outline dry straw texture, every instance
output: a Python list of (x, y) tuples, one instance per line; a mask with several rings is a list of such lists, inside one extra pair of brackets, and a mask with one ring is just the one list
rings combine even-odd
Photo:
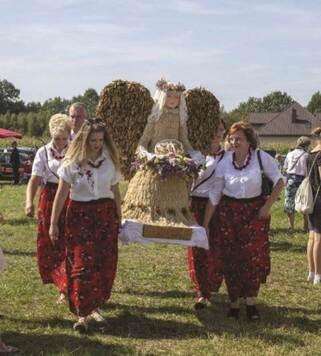
[(141, 137), (147, 122), (147, 118), (151, 111), (153, 104), (153, 100), (148, 89), (139, 83), (120, 80), (115, 80), (106, 86), (101, 92), (96, 114), (105, 120), (108, 126), (109, 131), (116, 145), (120, 151), (121, 159), (121, 168), (125, 179), (130, 178), (130, 168), (140, 137)]
[(149, 171), (138, 171), (129, 183), (127, 192), (123, 204), (122, 209), (124, 218), (135, 219), (143, 223), (164, 226), (170, 225), (173, 226), (189, 226), (196, 223), (189, 209), (189, 187), (187, 182), (180, 176), (175, 176), (162, 181), (159, 176)]
[(189, 140), (193, 148), (200, 151), (204, 154), (208, 152), (209, 146), (219, 122), (219, 102), (211, 92), (204, 88), (195, 88), (187, 91), (185, 94), (188, 111), (188, 119), (187, 123)]

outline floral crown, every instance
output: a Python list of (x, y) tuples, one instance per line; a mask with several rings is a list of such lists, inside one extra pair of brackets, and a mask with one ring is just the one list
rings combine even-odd
[(85, 120), (86, 124), (90, 126), (95, 125), (102, 127), (106, 127), (106, 123), (103, 119), (99, 118), (95, 118), (96, 117), (92, 118), (88, 118)]
[(163, 78), (156, 83), (156, 87), (161, 90), (165, 92), (172, 91), (182, 92), (186, 90), (185, 86), (181, 83), (179, 82), (176, 84), (166, 80)]

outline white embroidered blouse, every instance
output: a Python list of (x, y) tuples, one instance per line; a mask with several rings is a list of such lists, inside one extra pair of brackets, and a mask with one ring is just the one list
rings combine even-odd
[(36, 154), (33, 162), (32, 171), (32, 175), (41, 177), (43, 184), (46, 184), (47, 182), (54, 183), (58, 183), (59, 179), (57, 172), (62, 163), (67, 147), (61, 152), (59, 153), (55, 148), (52, 141), (46, 145), (39, 148)]
[(105, 198), (114, 198), (114, 194), (111, 190), (111, 186), (116, 185), (121, 179), (121, 173), (116, 169), (108, 151), (105, 149), (101, 155), (91, 165), (87, 163), (80, 166), (75, 163), (65, 166), (60, 167), (58, 171), (59, 177), (69, 184), (71, 185), (70, 190), (70, 196), (71, 200), (80, 201), (90, 201)]
[[(233, 156), (232, 152), (226, 152), (223, 159), (219, 163), (215, 172), (212, 186), (209, 195), (211, 202), (214, 206), (218, 204), (222, 195), (224, 195), (238, 199), (244, 199), (256, 197), (261, 195), (261, 187), (262, 183), (260, 167), (257, 155), (257, 150), (251, 150), (251, 158), (248, 165), (244, 168), (240, 170), (236, 169), (233, 165)], [(275, 159), (267, 153), (261, 150), (261, 159), (265, 175), (275, 184), (282, 178), (282, 176)]]
[(214, 177), (214, 172), (216, 168), (218, 163), (221, 159), (224, 152), (224, 150), (222, 153), (215, 156), (209, 156), (211, 155), (206, 156), (206, 160), (205, 167), (200, 173), (198, 177), (195, 181), (192, 188), (191, 196), (197, 197), (208, 198), (209, 196), (209, 191), (211, 183), (211, 178)]

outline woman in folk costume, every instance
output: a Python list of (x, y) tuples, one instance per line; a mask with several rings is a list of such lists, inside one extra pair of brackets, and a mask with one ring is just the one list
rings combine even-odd
[[(179, 175), (170, 178), (165, 180), (151, 170), (138, 170), (130, 182), (123, 204), (123, 218), (136, 219), (144, 223), (150, 223), (162, 225), (190, 225), (195, 222), (193, 217), (190, 213), (188, 203), (188, 189), (187, 182)], [(161, 152), (162, 147), (165, 147), (164, 156), (170, 154), (169, 150), (169, 146), (175, 141), (173, 149), (175, 154), (183, 155), (194, 152), (187, 136), (187, 109), (184, 94), (185, 87), (181, 83), (175, 84), (164, 80), (160, 80), (157, 84), (157, 89), (154, 99), (155, 103), (142, 136), (139, 141), (137, 152), (138, 159), (144, 159), (148, 162), (156, 158)], [(177, 140), (179, 144), (180, 148), (177, 147)]]
[(58, 178), (57, 171), (61, 164), (68, 146), (68, 140), (70, 133), (70, 121), (67, 115), (57, 114), (51, 117), (49, 123), (49, 131), (52, 139), (47, 145), (43, 146), (37, 151), (33, 164), (31, 178), (27, 186), (25, 212), (27, 216), (32, 217), (34, 214), (34, 206), (33, 201), (40, 183), (41, 187), (38, 209), (38, 223), (37, 254), (38, 266), (41, 278), (44, 284), (50, 283), (54, 283), (57, 287), (60, 293), (59, 302), (65, 301), (66, 288), (65, 265), (64, 266), (65, 256), (64, 225), (67, 200), (64, 205), (64, 210), (59, 221), (60, 236), (53, 245), (49, 236), (50, 220), (53, 202), (57, 190), (59, 177)]
[(60, 178), (59, 185), (52, 211), (50, 231), (50, 237), (55, 242), (59, 236), (59, 227), (58, 223), (65, 200), (70, 192), (70, 202), (67, 209), (66, 218), (66, 259), (67, 287), (70, 310), (78, 317), (78, 321), (74, 324), (74, 329), (84, 331), (88, 329), (87, 318), (92, 318), (98, 321), (105, 321), (97, 309), (109, 299), (116, 273), (118, 249), (117, 245), (119, 224), (121, 219), (120, 196), (118, 184), (120, 180), (118, 152), (107, 130), (105, 122), (98, 118), (86, 120), (69, 147), (64, 161), (58, 172)]
[[(218, 292), (223, 280), (220, 242), (218, 228), (218, 211), (216, 211), (211, 220), (209, 227), (209, 250), (196, 247), (189, 247), (187, 251), (190, 276), (197, 296), (197, 301), (194, 305), (195, 309), (201, 309), (205, 307), (208, 300), (212, 293)], [(222, 147), (222, 143), (226, 127), (224, 121), (221, 119), (210, 148), (210, 153), (206, 157), (206, 163), (205, 167), (200, 173), (197, 180), (193, 184), (191, 195), (191, 209), (198, 224), (203, 224), (206, 205), (208, 201), (209, 189), (218, 163), (223, 159), (225, 152)]]
[[(228, 137), (231, 147), (231, 152), (227, 152), (217, 168), (214, 177), (213, 186), (209, 194), (210, 200), (206, 208), (204, 226), (208, 230), (213, 213), (218, 209), (219, 231), (222, 246), (223, 272), (231, 304), (228, 316), (238, 319), (239, 315), (239, 298), (245, 298), (247, 315), (249, 320), (256, 320), (260, 317), (255, 302), (261, 283), (265, 283), (270, 270), (269, 241), (268, 236), (270, 221), (270, 210), (284, 187), (282, 176), (273, 157), (263, 151), (258, 150), (258, 138), (250, 125), (241, 121), (232, 125), (228, 133)], [(273, 184), (273, 190), (268, 197), (262, 195), (262, 173), (261, 168)]]

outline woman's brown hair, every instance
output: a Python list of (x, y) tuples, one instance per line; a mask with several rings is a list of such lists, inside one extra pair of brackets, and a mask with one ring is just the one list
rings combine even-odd
[(257, 134), (254, 130), (252, 126), (248, 123), (244, 121), (238, 121), (240, 122), (235, 122), (230, 128), (228, 132), (228, 140), (230, 136), (231, 135), (238, 131), (242, 131), (246, 137), (247, 140), (251, 147), (251, 148), (256, 149), (259, 145), (259, 139)]

